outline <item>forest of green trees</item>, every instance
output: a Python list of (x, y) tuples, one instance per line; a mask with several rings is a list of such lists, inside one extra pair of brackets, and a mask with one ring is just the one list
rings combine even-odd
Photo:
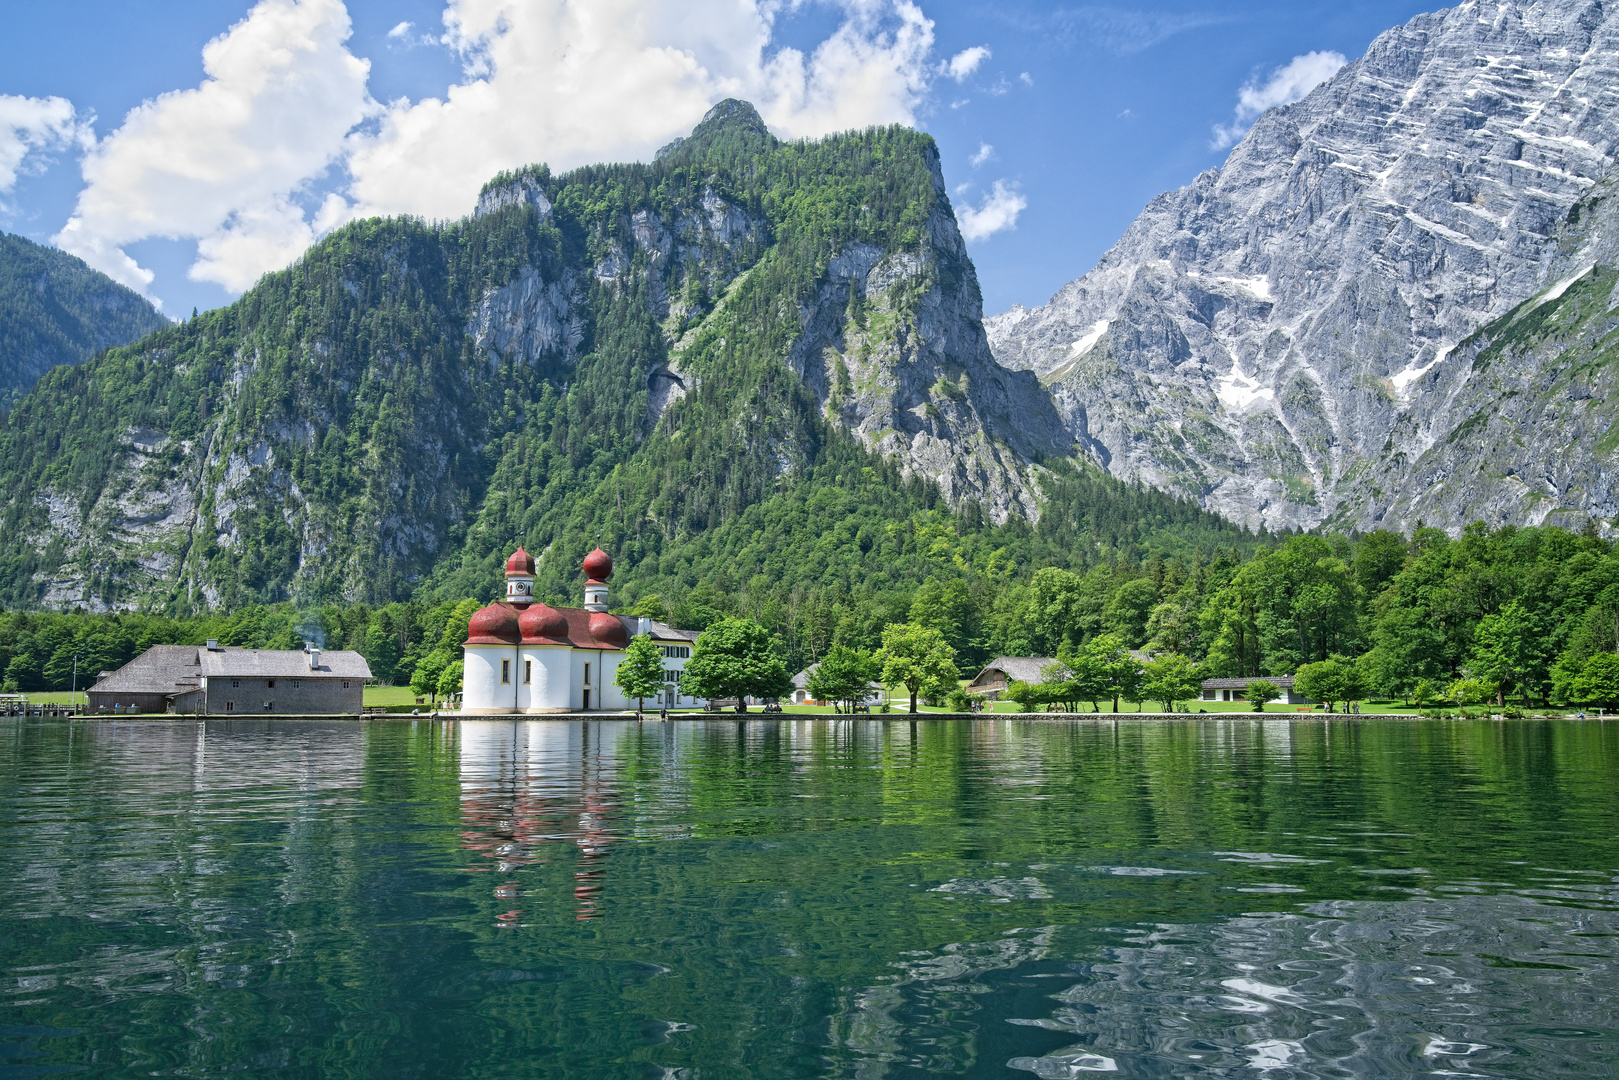
[[(1183, 659), (1196, 676), (1285, 676), (1313, 664), (1348, 680), (1349, 696), (1423, 702), (1550, 704), (1619, 704), (1619, 550), (1592, 530), (1470, 526), (1457, 539), (1427, 527), (1406, 538), (1383, 530), (1358, 537), (1301, 535), (1274, 539), (1245, 552), (1231, 547), (1141, 559), (1120, 554), (1079, 571), (1050, 566), (1023, 572), (1002, 551), (965, 559), (957, 530), (940, 515), (924, 545), (930, 573), (915, 584), (858, 589), (710, 579), (668, 594), (644, 591), (623, 574), (621, 612), (653, 616), (686, 629), (703, 629), (727, 617), (747, 618), (766, 628), (789, 672), (819, 661), (834, 647), (879, 654), (888, 628), (910, 624), (939, 631), (965, 678), (993, 656), (1071, 656), (1102, 639)], [(22, 613), (0, 616), (0, 668), (5, 686), (28, 691), (69, 689), (78, 656), (79, 687), (156, 643), (200, 643), (209, 637), (234, 645), (289, 649), (305, 639), (362, 652), (380, 681), (449, 691), (470, 613), (496, 594), (493, 574), (482, 597), (299, 609), (289, 604), (247, 607), (233, 614), (187, 618), (140, 614)]]

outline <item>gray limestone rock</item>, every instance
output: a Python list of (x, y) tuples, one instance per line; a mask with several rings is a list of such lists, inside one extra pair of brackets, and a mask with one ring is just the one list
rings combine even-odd
[[(1298, 103), (1266, 113), (1220, 168), (1154, 200), (1096, 267), (1037, 309), (1016, 308), (985, 322), (998, 361), (1036, 374), (1050, 387), (1072, 433), (1116, 475), (1182, 493), (1244, 524), (1273, 526), (1413, 524), (1418, 516), (1453, 529), (1483, 510), (1474, 502), (1433, 500), (1411, 466), (1425, 459), (1428, 477), (1452, 476), (1479, 447), (1454, 437), (1476, 400), (1462, 392), (1471, 371), (1461, 346), (1479, 329), (1558, 280), (1558, 251), (1569, 210), (1610, 170), (1619, 134), (1619, 6), (1594, 0), (1479, 0), (1416, 19), (1379, 37), (1365, 54)], [(1521, 500), (1490, 503), (1492, 519), (1528, 521), (1540, 512)], [(1511, 428), (1511, 437), (1549, 452), (1555, 440), (1532, 428)], [(1577, 460), (1563, 483), (1585, 483), (1592, 471)]]

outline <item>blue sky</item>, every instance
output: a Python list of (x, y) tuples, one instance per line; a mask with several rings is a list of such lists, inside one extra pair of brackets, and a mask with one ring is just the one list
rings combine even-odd
[[(936, 136), (959, 210), (981, 209), (1000, 183), (1000, 206), (1020, 211), (983, 217), (972, 245), (989, 313), (1040, 302), (1091, 266), (1152, 197), (1222, 162), (1214, 129), (1234, 122), (1242, 87), (1262, 88), (1297, 56), (1331, 53), (1357, 58), (1376, 35), (1431, 6), (1393, 0), (1060, 5), (962, 0), (854, 0), (779, 6), (763, 43), (731, 15), (749, 0), (712, 0), (711, 25), (693, 26), (695, 7), (642, 0), (596, 0), (593, 11), (640, 27), (621, 36), (671, 65), (666, 73), (601, 92), (621, 71), (657, 68), (602, 47), (598, 70), (583, 72), (575, 88), (532, 95), (512, 72), (545, 80), (546, 53), (517, 39), (572, 35), (576, 55), (597, 31), (555, 22), (564, 0), (453, 0), (463, 33), (446, 44), (443, 0), (275, 0), (212, 61), (214, 78), (237, 96), (176, 98), (118, 134), (130, 110), (172, 91), (194, 91), (205, 79), (203, 48), (249, 16), (248, 0), (9, 5), (0, 50), (0, 94), (13, 113), (58, 98), (55, 127), (38, 127), (8, 191), (0, 184), (0, 227), (48, 243), (78, 214), (65, 245), (159, 299), (170, 315), (227, 303), (248, 281), (333, 223), (377, 209), (449, 216), (469, 210), (479, 171), (533, 156), (566, 166), (587, 160), (641, 156), (723, 87), (792, 87), (761, 108), (788, 135), (900, 115)], [(255, 74), (276, 63), (273, 47), (303, 36), (309, 60), (280, 87), (253, 98)], [(795, 48), (813, 61), (817, 47), (842, 32), (841, 44), (797, 83), (783, 74), (779, 53)], [(217, 134), (205, 130), (221, 101), (250, 104), (264, 119)], [(471, 82), (488, 100), (462, 99), (460, 116), (441, 116), (420, 104)], [(81, 158), (98, 139), (101, 168), (88, 188)], [(239, 160), (262, 143), (281, 147), (258, 162)], [(511, 136), (488, 117), (525, 128)]]

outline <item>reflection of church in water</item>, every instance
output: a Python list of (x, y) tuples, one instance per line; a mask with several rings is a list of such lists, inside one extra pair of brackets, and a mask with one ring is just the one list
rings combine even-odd
[(605, 865), (616, 836), (613, 821), (618, 808), (613, 779), (618, 767), (618, 744), (626, 729), (617, 723), (463, 722), (460, 730), (462, 846), (483, 856), (481, 867), (497, 874), (494, 895), (511, 906), (496, 919), (511, 926), (523, 920), (525, 904), (555, 902), (555, 898), (526, 897), (515, 873), (527, 866), (572, 861), (572, 901), (577, 919), (598, 918)]

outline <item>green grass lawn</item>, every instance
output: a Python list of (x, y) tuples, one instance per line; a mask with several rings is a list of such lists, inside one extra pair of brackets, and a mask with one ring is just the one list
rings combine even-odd
[[(364, 703), (365, 707), (414, 706), (418, 697), (409, 686), (369, 686), (364, 687)], [(427, 703), (423, 702), (425, 708)]]
[[(57, 704), (69, 704), (73, 702), (75, 696), (66, 690), (58, 692), (30, 692), (25, 695), (30, 703)], [(81, 689), (77, 694), (76, 700), (81, 705), (86, 702), (85, 692)]]

